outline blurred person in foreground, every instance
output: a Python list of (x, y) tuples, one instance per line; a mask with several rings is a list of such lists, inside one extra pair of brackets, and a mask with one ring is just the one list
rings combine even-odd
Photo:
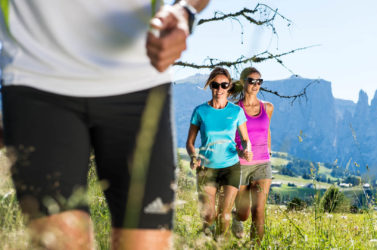
[[(232, 88), (232, 82), (229, 72), (223, 68), (217, 67), (211, 73), (205, 85), (210, 87), (212, 94), (212, 99), (196, 107), (193, 112), (186, 145), (187, 151), (191, 158), (190, 167), (196, 171), (197, 179), (197, 185), (201, 207), (201, 216), (204, 220), (203, 229), (205, 234), (209, 235), (214, 233), (213, 223), (216, 219), (218, 223), (215, 237), (224, 236), (228, 229), (231, 218), (231, 212), (240, 183), (240, 166), (234, 135), (238, 129), (241, 135), (244, 146), (250, 143), (246, 128), (246, 118), (242, 109), (238, 106), (228, 101), (228, 97)], [(194, 144), (199, 130), (201, 135), (201, 144), (199, 155), (195, 152), (195, 148)], [(242, 156), (247, 160), (251, 160), (252, 157), (251, 152), (244, 151)], [(222, 189), (218, 202), (218, 210), (216, 213), (216, 194)]]
[(209, 1), (190, 0), (178, 1), (172, 5), (158, 6), (158, 1), (141, 0), (41, 1), (13, 1), (1, 1), (0, 29), (3, 106), (4, 140), (8, 153), (13, 162), (11, 172), (20, 206), (28, 221), (34, 247), (53, 249), (94, 249), (93, 228), (85, 196), (90, 152), (94, 151), (97, 171), (110, 210), (112, 223), (112, 249), (143, 249), (153, 246), (154, 250), (169, 248), (171, 234), (174, 192), (175, 145), (172, 130), (170, 76), (166, 71), (186, 48), (186, 43), (196, 12), (202, 10)]
[(235, 203), (236, 209), (233, 213), (232, 232), (238, 238), (242, 238), (243, 234), (243, 226), (242, 222), (247, 220), (251, 211), (252, 219), (250, 234), (251, 240), (255, 241), (260, 244), (264, 235), (265, 204), (266, 204), (272, 177), (271, 164), (270, 158), (271, 154), (271, 143), (270, 122), (274, 107), (271, 103), (259, 100), (257, 96), (263, 81), (261, 74), (255, 67), (248, 67), (241, 72), (239, 87), (234, 91), (233, 95), (239, 94), (238, 89), (242, 92), (241, 97), (237, 103), (243, 110), (247, 119), (246, 123), (248, 135), (250, 139), (253, 158), (251, 162), (245, 161), (242, 156), (243, 152), (243, 148), (240, 135), (236, 133), (237, 148), (240, 154), (241, 172), (241, 185)]

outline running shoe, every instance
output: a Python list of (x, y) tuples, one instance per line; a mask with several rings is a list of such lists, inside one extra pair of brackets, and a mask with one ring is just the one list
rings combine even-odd
[(239, 239), (241, 239), (243, 237), (244, 233), (244, 229), (242, 221), (237, 220), (235, 212), (233, 210), (232, 215), (232, 232), (235, 237)]
[(216, 226), (215, 224), (210, 225), (212, 226), (208, 226), (204, 228), (203, 229), (204, 234), (209, 237), (213, 238), (215, 236)]

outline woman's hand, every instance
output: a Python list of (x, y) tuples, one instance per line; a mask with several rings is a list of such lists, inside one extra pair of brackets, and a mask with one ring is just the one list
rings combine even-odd
[(253, 156), (253, 155), (252, 151), (244, 150), (242, 152), (242, 156), (240, 156), (246, 160), (246, 161), (250, 162), (252, 160)]
[(199, 167), (201, 166), (201, 159), (195, 156), (193, 156), (191, 157), (190, 166), (192, 170), (194, 170)]

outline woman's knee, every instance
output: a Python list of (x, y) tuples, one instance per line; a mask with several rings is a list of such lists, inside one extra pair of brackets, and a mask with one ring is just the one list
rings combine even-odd
[(92, 249), (94, 241), (93, 230), (93, 226), (90, 217), (88, 213), (80, 210), (72, 210), (36, 219), (31, 220), (28, 225), (31, 234), (33, 245), (49, 248), (58, 249), (66, 249), (70, 248), (81, 249)]
[(237, 219), (240, 221), (246, 221), (248, 218), (250, 214), (250, 206), (249, 208), (237, 210), (236, 213)]

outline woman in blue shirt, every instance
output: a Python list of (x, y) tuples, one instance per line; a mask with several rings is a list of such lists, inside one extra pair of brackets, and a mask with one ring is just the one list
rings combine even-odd
[[(187, 151), (191, 158), (190, 165), (192, 169), (196, 169), (199, 198), (201, 205), (201, 215), (204, 220), (203, 230), (207, 235), (211, 232), (210, 227), (213, 223), (215, 219), (218, 219), (219, 234), (223, 234), (228, 231), (232, 208), (240, 183), (240, 165), (234, 137), (236, 130), (238, 129), (246, 149), (242, 154), (246, 160), (251, 160), (253, 154), (248, 150), (250, 143), (246, 126), (246, 118), (244, 112), (240, 107), (228, 101), (228, 97), (232, 86), (231, 78), (229, 72), (223, 68), (217, 67), (211, 73), (205, 85), (205, 89), (209, 85), (212, 92), (212, 100), (196, 107), (193, 112), (188, 136), (186, 146)], [(196, 155), (194, 144), (199, 130), (201, 137), (201, 146), (199, 151), (199, 155)], [(216, 193), (222, 187), (223, 192), (218, 202), (218, 212), (215, 211)]]

